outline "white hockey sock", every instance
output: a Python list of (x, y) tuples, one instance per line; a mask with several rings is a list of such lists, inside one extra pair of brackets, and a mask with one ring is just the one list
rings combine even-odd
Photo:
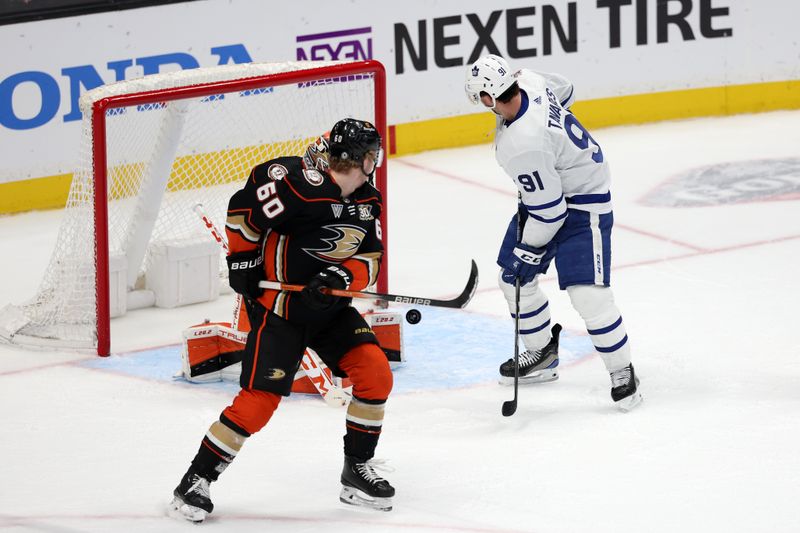
[[(543, 348), (549, 341), (551, 337), (550, 332), (551, 317), (547, 296), (538, 288), (538, 279), (520, 287), (520, 336), (527, 350), (533, 351)], [(515, 318), (516, 305), (515, 296), (515, 286), (504, 282), (500, 276), (499, 284), (508, 304), (512, 319)]]
[(615, 304), (612, 291), (607, 287), (587, 285), (567, 287), (573, 306), (583, 318), (588, 332), (608, 371), (611, 372), (626, 367), (631, 361), (631, 351), (624, 323), (619, 310)]

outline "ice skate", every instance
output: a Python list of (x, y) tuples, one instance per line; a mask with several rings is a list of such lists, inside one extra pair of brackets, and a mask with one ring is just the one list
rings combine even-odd
[(208, 480), (194, 473), (188, 472), (184, 476), (179, 485), (174, 491), (174, 498), (170, 505), (169, 512), (170, 516), (187, 520), (191, 522), (198, 523), (202, 522), (213, 509), (213, 504), (210, 499), (209, 484)]
[[(559, 334), (562, 328), (558, 323), (551, 328), (551, 339), (547, 345), (539, 350), (527, 350), (519, 355), (519, 384), (526, 384), (550, 382), (558, 379), (558, 366), (559, 362), (558, 353)], [(512, 358), (501, 365), (500, 370), (501, 377), (500, 384), (512, 385), (514, 381), (514, 359)]]
[(355, 458), (346, 456), (341, 477), (342, 489), (340, 496), (340, 501), (349, 505), (360, 506), (382, 511), (392, 511), (392, 498), (396, 491), (387, 481), (376, 474), (374, 470), (376, 463), (372, 461), (360, 462)]
[(611, 396), (617, 407), (624, 412), (630, 411), (641, 403), (642, 399), (642, 395), (638, 389), (639, 384), (639, 380), (636, 376), (632, 363), (619, 370), (610, 373), (612, 383)]

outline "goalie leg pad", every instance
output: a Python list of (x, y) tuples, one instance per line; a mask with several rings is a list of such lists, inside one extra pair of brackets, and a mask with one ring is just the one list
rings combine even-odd
[(203, 383), (221, 381), (224, 373), (237, 372), (238, 368), (234, 371), (231, 367), (240, 367), (241, 362), (248, 333), (232, 329), (225, 323), (207, 323), (196, 326), (192, 326), (183, 332), (183, 344), (181, 354), (183, 376), (189, 381), (195, 383)]
[(400, 313), (374, 313), (365, 316), (377, 340), (379, 345), (384, 352), (392, 367), (396, 366), (405, 361), (403, 350), (403, 319)]

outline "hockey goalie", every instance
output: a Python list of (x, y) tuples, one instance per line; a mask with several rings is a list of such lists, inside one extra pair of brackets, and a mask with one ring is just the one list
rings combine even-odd
[[(199, 384), (224, 381), (238, 383), (240, 378), (242, 357), (250, 326), (241, 297), (237, 296), (233, 320), (229, 322), (206, 322), (192, 326), (183, 331), (181, 355), (182, 368), (176, 377), (182, 377), (190, 382)], [(327, 366), (311, 348), (305, 351), (300, 367), (294, 377), (291, 393), (318, 395), (330, 406), (344, 406), (350, 401), (352, 385), (349, 379), (336, 377)], [(400, 314), (384, 312), (376, 313), (371, 310), (363, 313), (393, 369), (404, 361), (402, 346), (402, 320)]]

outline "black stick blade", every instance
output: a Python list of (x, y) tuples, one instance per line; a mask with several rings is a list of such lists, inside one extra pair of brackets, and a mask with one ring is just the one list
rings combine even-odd
[(517, 407), (517, 403), (516, 398), (515, 400), (505, 401), (502, 406), (502, 415), (506, 417), (512, 416), (516, 411)]

